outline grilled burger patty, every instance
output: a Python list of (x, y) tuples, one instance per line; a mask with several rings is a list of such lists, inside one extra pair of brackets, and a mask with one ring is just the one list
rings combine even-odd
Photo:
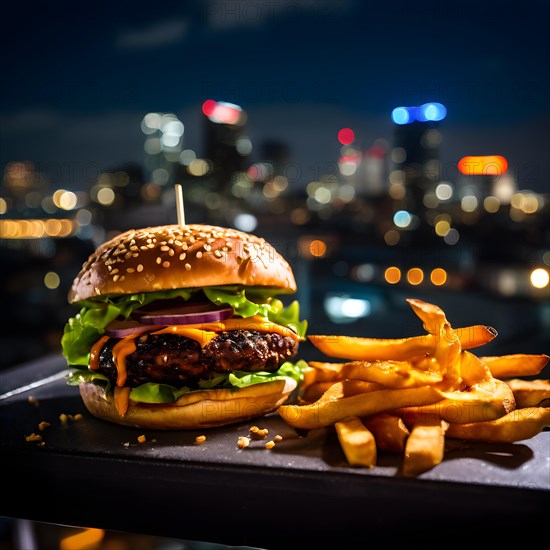
[[(126, 357), (127, 379), (125, 385), (134, 387), (147, 382), (166, 383), (177, 387), (191, 385), (201, 379), (211, 378), (217, 373), (224, 373), (237, 370), (250, 372), (259, 371), (275, 371), (282, 363), (295, 355), (297, 351), (296, 341), (275, 333), (267, 333), (250, 330), (235, 330), (222, 333), (208, 343), (203, 349), (197, 341), (175, 334), (165, 334), (153, 335), (147, 332), (136, 339), (136, 351)], [(106, 342), (99, 355), (99, 370), (115, 384), (117, 377), (117, 370), (113, 359), (112, 348), (121, 339), (111, 338)]]

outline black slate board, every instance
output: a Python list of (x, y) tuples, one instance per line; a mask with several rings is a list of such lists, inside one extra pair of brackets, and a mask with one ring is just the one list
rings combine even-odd
[[(375, 469), (349, 467), (332, 429), (315, 430), (300, 435), (276, 415), (216, 429), (197, 431), (142, 431), (106, 423), (87, 414), (76, 388), (66, 386), (64, 359), (55, 355), (3, 373), (0, 384), (0, 444), (2, 481), (4, 489), (0, 503), (0, 515), (73, 525), (89, 526), (237, 545), (250, 545), (268, 548), (289, 547), (289, 540), (311, 544), (341, 544), (345, 537), (347, 547), (361, 547), (368, 543), (382, 547), (422, 540), (449, 524), (470, 528), (491, 526), (489, 542), (510, 540), (509, 522), (539, 522), (550, 503), (550, 431), (545, 431), (529, 440), (512, 444), (465, 444), (459, 441), (448, 441), (444, 462), (415, 479), (400, 476), (401, 456), (380, 452)], [(279, 433), (284, 439), (268, 451), (264, 441), (253, 441), (247, 449), (238, 449), (236, 442), (254, 424), (269, 430), (269, 438)], [(34, 432), (43, 435), (44, 446), (25, 441), (25, 436)], [(83, 414), (83, 420), (60, 423), (59, 414)], [(207, 435), (206, 442), (198, 446), (194, 442), (196, 435)], [(51, 425), (39, 432), (38, 423), (47, 420)], [(36, 406), (27, 402), (30, 394), (39, 402)], [(146, 443), (138, 443), (138, 435), (146, 436)]]

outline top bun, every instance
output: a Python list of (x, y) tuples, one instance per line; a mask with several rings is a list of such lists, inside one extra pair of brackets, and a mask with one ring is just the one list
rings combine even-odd
[(74, 281), (69, 294), (69, 303), (105, 295), (119, 295), (166, 290), (235, 284), (249, 286), (271, 287), (283, 292), (296, 292), (296, 282), (289, 263), (264, 239), (238, 230), (199, 224), (184, 225), (169, 225), (129, 230), (100, 245), (84, 264)]

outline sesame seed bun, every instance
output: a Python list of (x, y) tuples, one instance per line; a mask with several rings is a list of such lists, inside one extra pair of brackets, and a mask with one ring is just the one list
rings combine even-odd
[(80, 383), (80, 394), (87, 409), (95, 417), (117, 424), (145, 429), (176, 430), (187, 430), (222, 426), (262, 416), (274, 411), (286, 401), (297, 385), (293, 379), (289, 379), (257, 384), (236, 390), (222, 389), (201, 390), (182, 395), (175, 403), (149, 404), (130, 401), (126, 412), (123, 417), (117, 411), (112, 394), (107, 394), (102, 386), (90, 383)]
[(296, 284), (290, 265), (272, 246), (263, 239), (238, 230), (199, 224), (184, 225), (167, 225), (126, 231), (98, 247), (85, 263), (74, 281), (69, 294), (69, 302), (72, 303), (98, 296), (131, 294), (143, 292), (235, 284), (276, 288), (280, 292), (296, 292)]

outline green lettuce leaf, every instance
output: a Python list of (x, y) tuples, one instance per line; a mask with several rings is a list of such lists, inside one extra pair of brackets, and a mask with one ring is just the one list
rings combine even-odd
[(234, 308), (235, 315), (246, 318), (256, 315), (264, 317), (275, 323), (292, 328), (303, 340), (307, 329), (307, 322), (299, 320), (299, 306), (297, 300), (285, 309), (280, 300), (272, 298), (279, 289), (252, 288), (230, 285), (214, 287), (205, 287), (201, 289), (179, 289), (129, 295), (107, 297), (79, 301), (80, 311), (66, 323), (61, 343), (63, 353), (69, 365), (88, 365), (90, 347), (105, 333), (105, 327), (113, 320), (119, 318), (127, 319), (134, 310), (157, 300), (167, 300), (177, 298), (188, 300), (195, 294), (202, 291), (210, 301), (216, 304), (227, 304)]
[[(226, 388), (242, 388), (261, 383), (290, 378), (294, 379), (299, 385), (303, 380), (304, 373), (309, 367), (306, 361), (300, 359), (295, 363), (288, 361), (282, 364), (276, 372), (267, 372), (261, 371), (252, 373), (241, 371), (235, 371), (231, 373), (221, 374), (212, 379), (199, 381), (198, 388), (183, 387), (179, 388), (166, 384), (161, 384), (149, 382), (132, 389), (130, 399), (137, 402), (150, 403), (168, 403), (175, 402), (181, 395), (195, 391), (199, 391), (203, 389)], [(112, 392), (112, 383), (102, 374), (85, 369), (74, 369), (68, 376), (68, 384), (74, 386), (82, 382), (88, 382), (100, 384), (105, 387), (107, 392)]]

